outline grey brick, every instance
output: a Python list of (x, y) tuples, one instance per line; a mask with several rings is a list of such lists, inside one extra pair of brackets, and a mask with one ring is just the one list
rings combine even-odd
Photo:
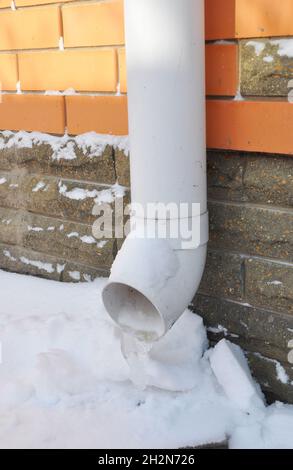
[(199, 290), (199, 292), (216, 296), (232, 298), (232, 299), (239, 300), (243, 299), (243, 272), (244, 260), (239, 256), (223, 252), (209, 251), (208, 253), (206, 266), (203, 278)]
[(264, 260), (257, 260), (252, 258), (245, 261), (246, 270), (245, 289), (245, 295), (247, 300), (254, 305), (270, 308), (275, 310), (293, 314), (293, 265), (274, 263)]
[(115, 167), (117, 180), (119, 184), (126, 187), (130, 187), (130, 157), (127, 155), (122, 151), (116, 148), (115, 153)]
[(208, 198), (215, 200), (222, 200), (240, 202), (250, 202), (285, 207), (293, 207), (293, 161), (292, 157), (277, 155), (270, 155), (220, 151), (210, 151), (207, 158), (208, 190)]
[[(293, 58), (286, 55), (280, 55), (279, 51), (280, 47), (278, 43), (279, 40), (261, 39), (250, 41), (244, 40), (240, 42), (241, 82), (241, 94), (251, 96), (288, 96), (288, 82), (292, 79), (293, 67)], [(258, 48), (253, 45), (258, 43)]]
[[(36, 175), (25, 178), (23, 184), (23, 191), (27, 210), (32, 212), (50, 215), (61, 218), (79, 221), (86, 223), (93, 223), (96, 217), (92, 215), (92, 210), (96, 203), (97, 196), (104, 191), (111, 192), (110, 188), (102, 185), (89, 183), (79, 182), (62, 179), (43, 177)], [(39, 184), (43, 184), (41, 188), (37, 189)], [(73, 196), (79, 192), (80, 196)]]
[(21, 247), (0, 243), (0, 263), (1, 269), (4, 269), (8, 271), (15, 272), (23, 274), (27, 274), (57, 281), (61, 280), (61, 274), (60, 269), (62, 269), (63, 264), (63, 260), (60, 260), (60, 265), (58, 259), (47, 254), (34, 252)]
[(290, 210), (281, 210), (273, 208), (261, 207), (245, 204), (222, 203), (210, 202), (209, 206), (210, 220), (210, 238), (211, 248), (219, 250), (224, 249), (249, 254), (281, 259), (288, 261), (293, 261), (293, 212)]
[(219, 200), (246, 201), (247, 197), (244, 190), (243, 183), (243, 177), (246, 165), (246, 159), (238, 153), (234, 153), (215, 151), (209, 151), (207, 155), (207, 165), (208, 187), (208, 197), (212, 199)]
[[(77, 263), (67, 261), (61, 258), (21, 247), (0, 243), (0, 268), (8, 271), (31, 275), (57, 281), (70, 282), (88, 282), (98, 277), (104, 277), (109, 275), (109, 270), (97, 269)], [(79, 279), (78, 281), (76, 274), (79, 273)]]
[(23, 225), (23, 212), (5, 208), (0, 207), (0, 242), (4, 243), (15, 244), (20, 243), (22, 239)]
[(92, 226), (84, 224), (69, 222), (59, 219), (31, 214), (27, 214), (25, 218), (22, 245), (25, 247), (39, 252), (46, 253), (89, 266), (96, 268), (109, 268), (113, 261), (113, 250), (114, 240), (112, 239), (99, 241), (94, 239), (92, 235)]
[[(54, 157), (54, 152), (51, 146), (47, 144), (35, 144), (30, 148), (18, 148), (14, 146), (0, 150), (0, 169), (5, 170), (16, 168), (24, 168), (31, 173), (38, 173), (75, 179), (92, 181), (104, 184), (114, 184), (116, 180), (114, 161), (114, 147), (107, 145), (102, 155), (91, 156), (86, 148), (83, 150), (77, 146), (73, 139), (66, 144), (73, 147), (76, 157), (71, 159), (64, 159), (60, 154), (58, 159)], [(0, 133), (0, 138), (4, 135)]]
[(276, 359), (284, 363), (288, 363), (289, 343), (293, 338), (293, 316), (251, 306), (241, 303), (210, 296), (198, 294), (194, 299), (191, 307), (197, 313), (202, 316), (207, 327), (212, 328), (209, 334), (212, 341), (217, 341), (223, 338), (226, 334), (228, 339), (242, 346), (243, 348), (252, 352), (260, 353), (272, 359)]
[(83, 282), (90, 282), (99, 277), (108, 277), (110, 273), (109, 274), (109, 269), (105, 269), (93, 268), (89, 266), (84, 266), (86, 265), (70, 262), (66, 262), (65, 265), (61, 280), (64, 282), (76, 283)]
[(259, 203), (271, 204), (275, 205), (293, 207), (293, 157), (272, 156), (260, 156), (262, 155), (252, 156), (246, 156), (246, 168), (244, 174), (244, 190), (248, 200), (252, 202)]
[(293, 404), (293, 388), (291, 384), (293, 377), (292, 367), (285, 364), (280, 363), (279, 366), (282, 366), (289, 379), (288, 383), (283, 383), (278, 379), (277, 368), (276, 370), (277, 363), (261, 355), (248, 352), (247, 355), (250, 367), (255, 377), (265, 393), (270, 395), (272, 401), (281, 401)]
[[(73, 220), (86, 223), (93, 223), (97, 218), (91, 214), (96, 201), (103, 192), (112, 192), (113, 200), (115, 196), (115, 191), (111, 189), (113, 187), (98, 184), (62, 179), (36, 174), (31, 175), (25, 174), (18, 174), (16, 175), (11, 172), (0, 172), (0, 180), (6, 181), (0, 185), (0, 205), (3, 207), (27, 210), (31, 212)], [(129, 204), (129, 191), (125, 189), (125, 195), (124, 200), (125, 204)], [(73, 192), (80, 192), (80, 197), (75, 197)], [(114, 202), (111, 207), (114, 208)]]
[(0, 170), (0, 206), (4, 207), (9, 208), (23, 209), (25, 207), (23, 194), (22, 187), (23, 171), (18, 169), (14, 169), (10, 171), (6, 171)]

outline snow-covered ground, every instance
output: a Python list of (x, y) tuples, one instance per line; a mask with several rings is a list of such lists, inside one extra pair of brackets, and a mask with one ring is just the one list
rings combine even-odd
[[(0, 366), (0, 448), (172, 448), (200, 445), (229, 439), (230, 448), (293, 448), (293, 407), (279, 403), (266, 407), (259, 389), (252, 380), (241, 350), (223, 341), (215, 348), (202, 353), (206, 346), (205, 332), (200, 318), (187, 311), (171, 332), (149, 352), (142, 350), (140, 367), (132, 360), (130, 369), (122, 354), (120, 332), (107, 316), (101, 302), (100, 293), (105, 279), (86, 284), (63, 284), (0, 271), (0, 339), (2, 347), (2, 362)], [(169, 390), (162, 390), (149, 385), (163, 386)], [(122, 343), (127, 347), (127, 337)]]

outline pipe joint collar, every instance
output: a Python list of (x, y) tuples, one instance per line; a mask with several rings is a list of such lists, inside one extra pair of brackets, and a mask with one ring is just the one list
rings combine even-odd
[(166, 219), (157, 219), (141, 218), (133, 215), (130, 220), (130, 231), (129, 238), (145, 239), (152, 240), (159, 239), (166, 240), (174, 250), (194, 250), (203, 245), (207, 244), (209, 236), (209, 231), (208, 212), (197, 216), (188, 218)]

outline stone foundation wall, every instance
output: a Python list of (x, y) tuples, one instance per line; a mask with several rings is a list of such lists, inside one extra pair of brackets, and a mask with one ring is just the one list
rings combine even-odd
[[(52, 145), (40, 142), (24, 148), (4, 143), (2, 134), (2, 148), (0, 152), (0, 268), (26, 274), (30, 274), (61, 281), (87, 281), (99, 276), (107, 276), (117, 251), (117, 240), (111, 239), (99, 242), (92, 235), (92, 225), (96, 218), (92, 213), (93, 208), (97, 201), (113, 201), (118, 194), (125, 193), (125, 200), (128, 200), (128, 188), (119, 188), (118, 183), (124, 179), (124, 160), (128, 166), (128, 157), (119, 150), (119, 146), (104, 144), (92, 155), (89, 148), (81, 148), (72, 137), (59, 150), (57, 159)], [(68, 150), (73, 150), (74, 154), (68, 157)], [(67, 155), (63, 159), (62, 152)]]
[[(263, 388), (271, 397), (293, 402), (293, 370), (288, 357), (293, 338), (293, 160), (287, 156), (228, 152), (208, 152), (208, 190), (210, 221), (210, 239), (206, 270), (198, 293), (191, 307), (204, 317), (212, 342), (225, 337), (242, 346), (247, 353), (252, 368)], [(56, 158), (52, 146), (44, 143), (34, 144), (31, 149), (4, 145), (0, 152), (0, 268), (67, 282), (88, 281), (108, 273), (121, 242), (112, 238), (101, 244), (92, 238), (93, 207), (97, 199), (117, 195), (117, 182), (123, 186), (127, 201), (129, 197), (129, 158), (118, 144), (106, 145), (95, 155), (77, 145), (75, 138), (65, 144), (74, 147), (75, 159)]]
[(293, 402), (293, 366), (289, 362), (289, 354), (293, 345), (293, 163), (292, 157), (276, 155), (252, 154), (221, 152), (208, 152), (208, 189), (210, 220), (210, 236), (209, 251), (206, 269), (198, 294), (191, 305), (195, 311), (202, 315), (209, 329), (210, 339), (215, 342), (224, 337), (242, 346), (247, 352), (252, 369), (264, 389), (271, 397)]

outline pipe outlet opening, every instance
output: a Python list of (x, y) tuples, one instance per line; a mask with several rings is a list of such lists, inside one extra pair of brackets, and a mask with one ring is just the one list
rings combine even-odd
[(111, 317), (121, 328), (124, 332), (134, 335), (139, 339), (148, 342), (155, 341), (161, 337), (165, 331), (164, 324), (160, 314), (156, 307), (140, 292), (131, 286), (122, 283), (114, 282), (110, 282), (104, 289), (102, 294), (105, 307)]

